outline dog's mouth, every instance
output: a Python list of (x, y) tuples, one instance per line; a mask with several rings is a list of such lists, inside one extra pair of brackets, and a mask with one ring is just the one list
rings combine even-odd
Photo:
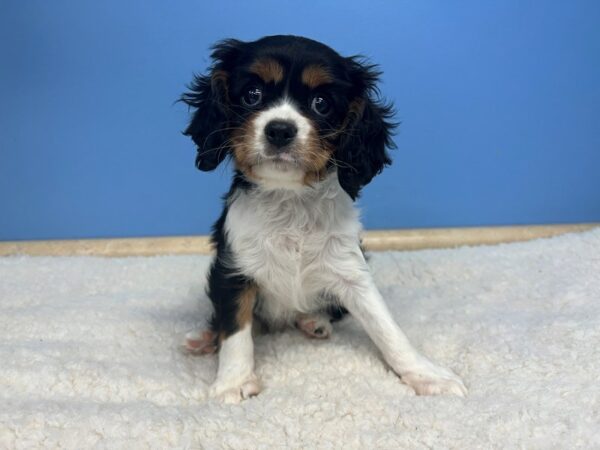
[(301, 162), (299, 158), (291, 152), (280, 152), (276, 154), (266, 156), (262, 158), (264, 161), (277, 164), (283, 165), (287, 165), (300, 166)]
[(279, 156), (270, 157), (262, 159), (261, 161), (254, 166), (255, 169), (259, 168), (271, 172), (279, 172), (283, 174), (294, 172), (304, 172), (304, 169), (301, 163), (296, 158), (289, 156), (277, 155)]
[(306, 172), (305, 164), (299, 156), (292, 151), (280, 151), (274, 154), (266, 154), (262, 153), (256, 160), (251, 169), (252, 177), (265, 186), (276, 188), (295, 188), (302, 185)]
[(258, 152), (258, 157), (255, 165), (267, 165), (272, 168), (284, 171), (291, 169), (305, 169), (305, 163), (302, 157), (302, 152), (295, 146), (290, 146), (289, 148), (279, 149), (269, 148), (271, 147), (265, 148)]

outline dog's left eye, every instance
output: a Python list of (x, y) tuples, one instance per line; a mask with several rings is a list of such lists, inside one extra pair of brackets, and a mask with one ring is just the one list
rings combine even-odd
[(262, 89), (256, 86), (251, 86), (245, 93), (241, 98), (242, 104), (248, 107), (255, 107), (259, 105), (262, 101), (263, 94)]
[(332, 109), (331, 107), (331, 103), (327, 97), (323, 95), (315, 95), (312, 99), (311, 104), (311, 108), (318, 116), (325, 117), (329, 115)]

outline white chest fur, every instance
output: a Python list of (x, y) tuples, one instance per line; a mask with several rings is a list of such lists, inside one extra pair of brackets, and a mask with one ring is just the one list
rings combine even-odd
[(245, 275), (256, 281), (260, 290), (262, 315), (274, 322), (288, 322), (296, 312), (311, 312), (319, 306), (319, 294), (328, 288), (343, 266), (347, 254), (359, 251), (359, 241), (360, 225), (357, 212), (350, 198), (339, 185), (336, 174), (332, 174), (314, 187), (297, 191), (280, 189), (240, 191), (231, 201), (225, 225), (228, 241), (232, 248), (235, 260), (233, 264)]

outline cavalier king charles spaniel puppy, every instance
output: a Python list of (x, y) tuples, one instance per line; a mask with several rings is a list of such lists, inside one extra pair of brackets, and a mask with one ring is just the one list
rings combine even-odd
[(201, 354), (218, 352), (218, 373), (208, 395), (235, 403), (258, 393), (262, 389), (254, 371), (253, 330), (276, 330), (293, 325), (312, 338), (327, 338), (332, 332), (331, 322), (349, 313), (360, 323), (399, 378), (419, 394), (465, 394), (467, 390), (457, 374), (436, 365), (417, 351), (394, 321), (369, 272), (360, 242), (361, 224), (354, 203), (363, 187), (392, 162), (386, 150), (392, 146), (392, 107), (379, 99), (376, 85), (380, 72), (359, 57), (344, 57), (320, 42), (297, 36), (269, 36), (250, 43), (231, 39), (218, 42), (213, 48), (213, 64), (206, 75), (197, 76), (181, 99), (195, 111), (185, 134), (191, 137), (197, 147), (196, 167), (203, 171), (211, 171), (229, 157), (236, 168), (230, 189), (226, 196), (222, 213), (213, 227), (212, 239), (216, 252), (208, 275), (207, 292), (214, 308), (209, 331), (188, 333), (185, 345), (190, 352)]

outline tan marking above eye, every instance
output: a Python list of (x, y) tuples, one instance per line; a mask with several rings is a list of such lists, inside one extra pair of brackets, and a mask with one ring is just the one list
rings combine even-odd
[(269, 82), (277, 83), (282, 82), (284, 74), (284, 70), (281, 64), (272, 58), (261, 58), (253, 63), (250, 67), (249, 71), (257, 75), (266, 83), (271, 83)]
[(236, 129), (232, 132), (231, 146), (233, 149), (234, 159), (236, 164), (236, 168), (242, 171), (247, 176), (252, 179), (253, 173), (252, 167), (254, 162), (255, 156), (252, 150), (252, 141), (253, 131), (255, 127), (255, 121), (258, 114), (253, 114), (247, 118), (245, 123), (240, 127)]
[(303, 71), (301, 77), (302, 83), (309, 87), (309, 88), (313, 89), (324, 84), (330, 83), (334, 80), (331, 75), (327, 69), (322, 66), (318, 65), (308, 65)]

